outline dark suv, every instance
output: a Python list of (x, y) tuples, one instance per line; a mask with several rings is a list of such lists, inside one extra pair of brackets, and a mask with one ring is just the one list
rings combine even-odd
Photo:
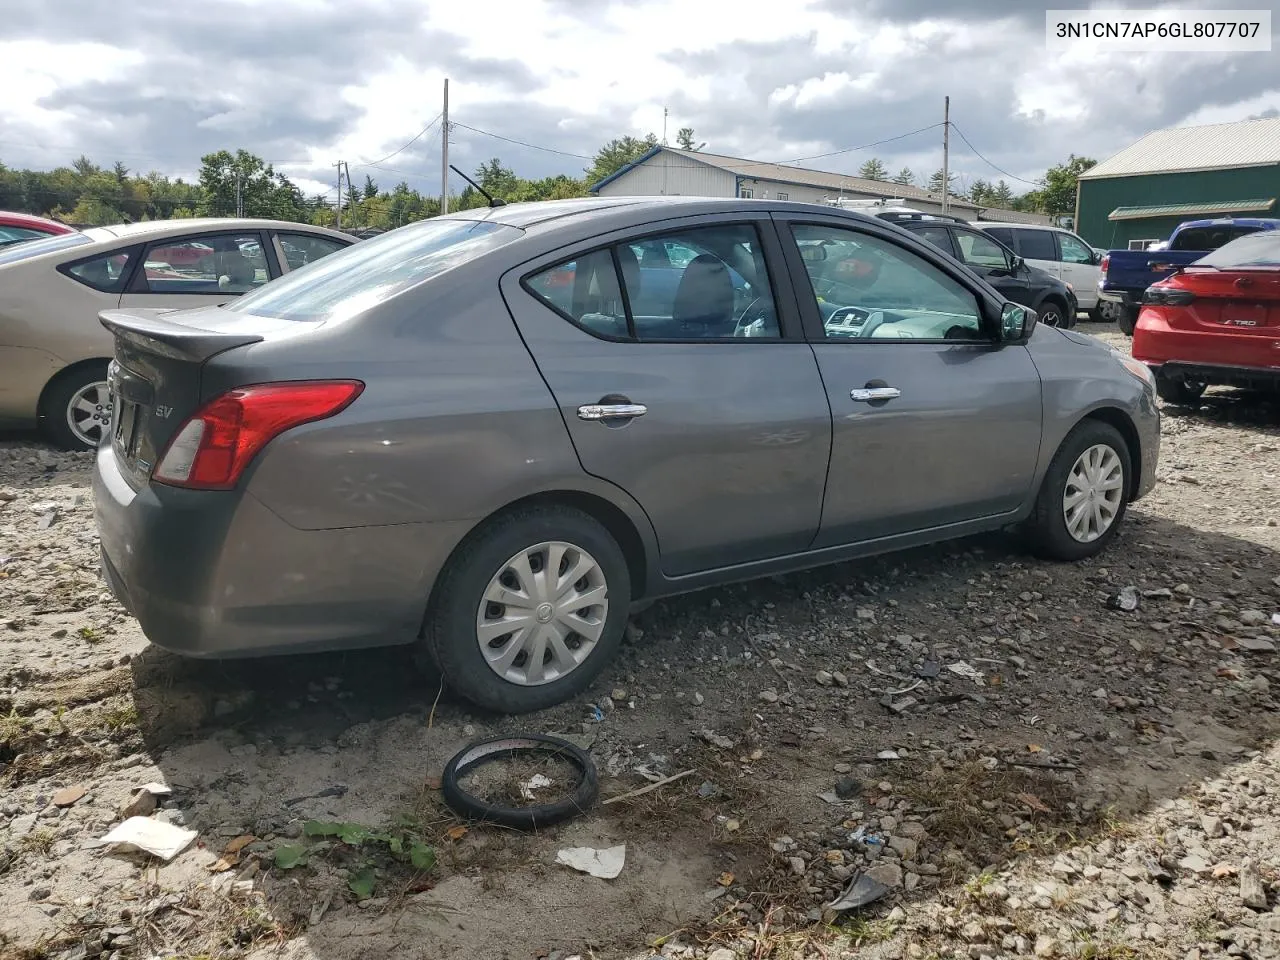
[(1078, 308), (1076, 295), (1068, 284), (1044, 271), (1026, 264), (1022, 258), (988, 234), (973, 227), (960, 218), (942, 215), (888, 211), (876, 215), (917, 235), (957, 259), (993, 286), (1009, 300), (1031, 307), (1038, 313), (1040, 322), (1050, 326), (1069, 328), (1075, 325)]

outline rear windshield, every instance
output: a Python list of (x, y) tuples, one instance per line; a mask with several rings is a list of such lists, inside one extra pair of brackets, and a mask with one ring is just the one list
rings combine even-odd
[(90, 237), (82, 233), (67, 233), (36, 240), (25, 241), (0, 249), (0, 265), (11, 263), (93, 242)]
[(507, 225), (477, 220), (430, 219), (416, 222), (353, 245), (297, 269), (230, 304), (225, 308), (237, 312), (300, 321), (339, 319), (362, 312), (414, 286), (518, 238), (524, 231)]
[(1193, 265), (1211, 267), (1219, 269), (1243, 269), (1254, 268), (1271, 269), (1280, 268), (1280, 231), (1273, 230), (1246, 235), (1228, 243), (1196, 261)]
[(1211, 226), (1192, 228), (1181, 231), (1174, 237), (1169, 249), (1177, 251), (1213, 251), (1238, 238), (1256, 232), (1258, 227), (1242, 226)]

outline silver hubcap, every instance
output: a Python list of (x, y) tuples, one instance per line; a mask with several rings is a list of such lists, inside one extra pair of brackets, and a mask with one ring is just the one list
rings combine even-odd
[(1112, 525), (1119, 511), (1124, 493), (1124, 471), (1120, 458), (1113, 448), (1104, 444), (1097, 444), (1085, 450), (1075, 462), (1069, 473), (1063, 496), (1063, 512), (1068, 532), (1077, 542), (1086, 543), (1099, 539)]
[(564, 677), (586, 661), (601, 637), (608, 614), (607, 584), (602, 568), (589, 553), (571, 544), (557, 541), (538, 544), (511, 557), (489, 582), (478, 610), (476, 628), (479, 647), (490, 668), (506, 681), (522, 686), (551, 683)]
[(112, 404), (108, 385), (104, 380), (87, 384), (72, 396), (66, 411), (67, 424), (74, 435), (88, 446), (96, 446), (111, 422)]

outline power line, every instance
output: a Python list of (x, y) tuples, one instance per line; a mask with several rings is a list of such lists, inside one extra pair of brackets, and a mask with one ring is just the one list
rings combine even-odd
[(866, 144), (844, 148), (816, 155), (772, 162), (770, 163), (782, 165), (797, 163), (826, 158), (858, 151), (900, 140), (944, 126), (942, 122), (938, 122), (925, 127), (892, 137)]
[(1019, 177), (1004, 170), (995, 164), (979, 152), (971, 143), (955, 123), (951, 123), (951, 126), (962, 140), (969, 148), (971, 152), (981, 160), (1006, 177), (1033, 186), (1044, 186), (1044, 180), (1034, 181)]
[(438, 115), (424, 127), (411, 139), (398, 149), (376, 161), (358, 162), (356, 167), (371, 166), (375, 167), (379, 164), (394, 157), (406, 149), (430, 131), (442, 117), (442, 113)]
[(571, 152), (543, 146), (507, 137), (461, 123), (457, 121), (451, 121), (451, 127), (464, 129), (505, 142), (545, 152), (578, 159), (592, 161), (596, 157), (576, 154)]

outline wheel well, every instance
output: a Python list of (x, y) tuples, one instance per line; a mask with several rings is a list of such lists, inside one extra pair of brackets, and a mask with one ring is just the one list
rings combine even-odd
[(110, 364), (110, 358), (90, 358), (73, 363), (61, 369), (48, 380), (42, 390), (37, 405), (37, 416), (46, 416), (46, 407), (48, 395), (55, 385), (72, 376), (86, 369), (101, 365)]
[(1051, 305), (1057, 307), (1066, 320), (1067, 308), (1066, 303), (1054, 294), (1050, 294), (1041, 299), (1040, 306)]
[(1130, 487), (1126, 494), (1127, 499), (1132, 499), (1134, 492), (1139, 489), (1142, 468), (1141, 443), (1137, 430), (1128, 415), (1116, 408), (1105, 407), (1093, 411), (1087, 415), (1085, 419), (1093, 419), (1106, 423), (1114, 428), (1120, 433), (1128, 448), (1131, 464), (1131, 476)]

